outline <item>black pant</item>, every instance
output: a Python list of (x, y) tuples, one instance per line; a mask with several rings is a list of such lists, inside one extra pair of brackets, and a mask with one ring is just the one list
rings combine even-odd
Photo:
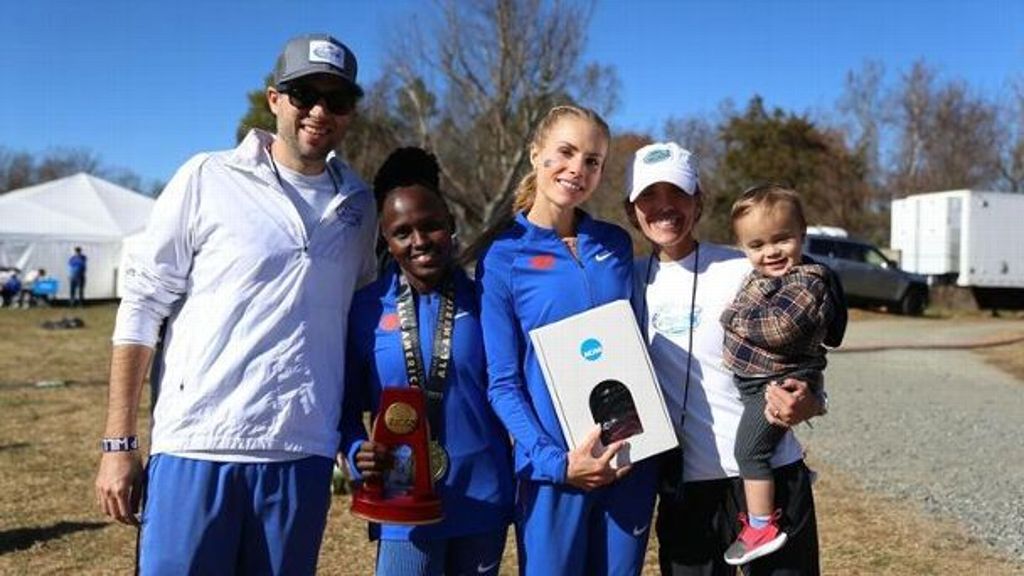
[[(681, 500), (672, 494), (660, 494), (656, 528), (660, 546), (659, 560), (662, 576), (734, 576), (737, 569), (725, 563), (723, 557), (725, 550), (736, 538), (739, 528), (737, 520), (738, 513), (745, 510), (743, 481), (739, 478), (683, 483)], [(810, 474), (802, 460), (774, 470), (776, 502), (782, 511), (780, 526), (788, 535), (788, 540), (780, 550), (746, 565), (743, 571), (749, 576), (818, 576), (820, 572), (817, 530)], [(663, 473), (667, 476), (662, 486), (673, 486), (678, 473), (678, 466), (669, 466)]]
[(785, 435), (787, 428), (770, 424), (764, 416), (766, 402), (764, 397), (765, 387), (776, 381), (791, 378), (805, 382), (814, 394), (818, 394), (823, 385), (823, 374), (816, 364), (812, 367), (799, 369), (791, 372), (769, 377), (747, 377), (735, 376), (734, 380), (740, 392), (744, 408), (737, 431), (734, 450), (741, 477), (746, 479), (763, 480), (771, 480), (773, 472), (769, 464), (775, 448)]

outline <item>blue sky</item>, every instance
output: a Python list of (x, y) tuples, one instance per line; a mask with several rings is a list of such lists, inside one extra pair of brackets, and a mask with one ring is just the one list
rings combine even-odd
[[(232, 147), (236, 124), (246, 109), (245, 93), (259, 85), (288, 37), (307, 32), (327, 31), (346, 42), (359, 57), (361, 83), (368, 85), (379, 76), (395, 26), (430, 4), (403, 0), (300, 1), (228, 0), (24, 0), (5, 3), (0, 21), (0, 52), (3, 56), (0, 104), (0, 145), (15, 151), (41, 152), (54, 147), (86, 148), (98, 154), (104, 166), (130, 169), (148, 180), (167, 180), (184, 160), (199, 151)], [(609, 118), (614, 129), (659, 132), (667, 117), (711, 113), (727, 98), (742, 106), (756, 92), (770, 105), (819, 116), (832, 111), (847, 72), (871, 58), (883, 62), (890, 82), (916, 59), (925, 58), (946, 78), (963, 78), (975, 89), (998, 98), (1009, 96), (1009, 81), (1024, 77), (1024, 3), (1015, 0), (931, 1), (785, 1), (599, 0), (587, 37), (586, 59), (615, 66), (622, 84), (620, 108)]]

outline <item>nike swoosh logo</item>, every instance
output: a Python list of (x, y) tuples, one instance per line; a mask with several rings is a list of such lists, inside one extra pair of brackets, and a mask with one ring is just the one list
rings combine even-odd
[(480, 563), (477, 567), (477, 573), (482, 574), (489, 572), (495, 568), (499, 564), (500, 560), (487, 565)]
[(468, 315), (468, 311), (461, 311), (456, 314), (453, 318), (454, 319), (458, 319)]
[(595, 260), (599, 262), (603, 261), (607, 259), (613, 255), (613, 253), (609, 251), (606, 251), (595, 256)]
[(639, 527), (633, 528), (632, 533), (634, 537), (638, 537), (645, 533), (648, 529), (649, 525), (650, 524)]

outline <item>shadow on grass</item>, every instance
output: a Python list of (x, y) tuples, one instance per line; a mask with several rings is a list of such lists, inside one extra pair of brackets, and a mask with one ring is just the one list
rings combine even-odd
[(31, 444), (24, 442), (17, 442), (13, 443), (0, 445), (0, 452), (11, 450), (17, 450), (27, 448), (31, 446)]
[(104, 522), (72, 522), (62, 521), (50, 526), (26, 528), (18, 528), (10, 530), (0, 531), (0, 555), (27, 549), (40, 542), (44, 542), (60, 538), (66, 535), (82, 531), (88, 531), (101, 529), (109, 525)]

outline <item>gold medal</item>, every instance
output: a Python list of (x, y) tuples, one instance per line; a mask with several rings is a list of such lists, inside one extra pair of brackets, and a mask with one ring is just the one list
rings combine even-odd
[(415, 430), (418, 420), (418, 416), (415, 409), (410, 405), (403, 402), (396, 402), (387, 408), (384, 415), (384, 422), (388, 430), (396, 434), (408, 434)]
[(449, 458), (445, 449), (436, 441), (429, 441), (429, 453), (431, 473), (435, 482), (440, 481), (444, 476), (448, 469), (449, 463)]

